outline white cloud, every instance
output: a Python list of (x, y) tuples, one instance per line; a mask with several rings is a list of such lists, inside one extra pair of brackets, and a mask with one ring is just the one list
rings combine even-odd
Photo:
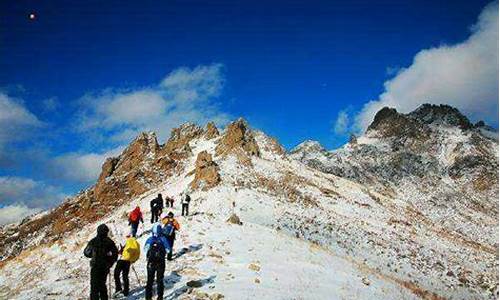
[(334, 130), (336, 134), (342, 135), (346, 133), (348, 129), (349, 123), (349, 116), (346, 110), (342, 110), (338, 112), (337, 118), (334, 126)]
[(20, 99), (15, 99), (0, 91), (0, 167), (12, 166), (16, 162), (15, 155), (16, 151), (10, 148), (13, 144), (27, 138), (33, 131), (35, 129), (43, 125), (41, 121), (25, 107)]
[(219, 96), (225, 80), (222, 74), (223, 64), (213, 64), (208, 66), (198, 66), (194, 69), (190, 69), (185, 67), (179, 68), (173, 71), (160, 83), (160, 87), (165, 89), (172, 98), (177, 104), (185, 103), (193, 101), (203, 101), (213, 97)]
[(0, 92), (0, 145), (7, 142), (21, 138), (20, 132), (24, 129), (40, 126), (42, 123), (37, 117), (26, 109), (20, 100), (12, 98), (5, 94)]
[(414, 58), (412, 65), (405, 69), (400, 70), (395, 77), (384, 83), (385, 91), (380, 95), (378, 100), (371, 101), (365, 104), (361, 111), (356, 117), (356, 126), (361, 130), (366, 129), (379, 109), (385, 106), (393, 107), (402, 112), (410, 112), (423, 103), (448, 104), (456, 107), (473, 119), (484, 119), (491, 122), (497, 122), (498, 110), (498, 60), (498, 2), (494, 2), (485, 7), (479, 17), (477, 22), (471, 29), (471, 36), (463, 42), (455, 45), (445, 45), (420, 51)]
[(57, 178), (63, 179), (75, 182), (84, 183), (86, 184), (94, 182), (99, 176), (102, 166), (106, 158), (118, 156), (123, 151), (124, 147), (117, 147), (117, 148), (101, 153), (68, 153), (57, 157), (52, 160), (50, 165), (51, 171)]
[(87, 95), (82, 98), (82, 110), (76, 122), (78, 129), (82, 132), (104, 135), (111, 141), (122, 144), (128, 142), (141, 131), (155, 131), (161, 140), (167, 139), (172, 128), (186, 122), (205, 123), (212, 120), (221, 124), (228, 121), (228, 115), (220, 111), (215, 100), (221, 93), (225, 80), (222, 72), (223, 67), (220, 63), (204, 66), (198, 66), (192, 69), (184, 67), (176, 69), (169, 74), (155, 86), (126, 91), (119, 91), (108, 89), (96, 95)]
[(14, 205), (9, 205), (4, 207), (0, 207), (0, 225), (8, 224), (11, 223), (19, 221), (28, 216), (38, 212), (41, 210), (37, 208), (30, 208), (22, 204), (16, 204)]
[(25, 207), (28, 209), (19, 210), (17, 211), (22, 211), (46, 209), (60, 203), (67, 195), (66, 195), (57, 188), (53, 186), (45, 184), (45, 183), (28, 178), (8, 176), (2, 176), (0, 179), (0, 206), (5, 207), (11, 206), (20, 207)]

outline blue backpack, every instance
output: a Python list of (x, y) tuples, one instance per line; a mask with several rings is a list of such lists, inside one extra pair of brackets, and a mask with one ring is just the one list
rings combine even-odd
[(163, 231), (163, 233), (165, 237), (169, 238), (173, 237), (175, 230), (175, 228), (171, 222), (169, 222), (164, 226)]

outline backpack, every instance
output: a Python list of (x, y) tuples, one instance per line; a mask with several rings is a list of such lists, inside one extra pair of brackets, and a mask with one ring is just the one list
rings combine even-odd
[(154, 264), (164, 263), (166, 254), (166, 250), (160, 239), (155, 237), (149, 249), (147, 254), (148, 262)]
[(122, 255), (122, 259), (128, 261), (130, 261), (130, 263), (134, 263), (135, 262), (139, 259), (140, 253), (140, 247), (137, 241), (133, 238), (129, 238), (126, 242), (125, 248), (123, 250)]
[(138, 222), (139, 220), (139, 214), (137, 210), (134, 210), (130, 213), (129, 218), (131, 222)]
[(102, 240), (97, 240), (95, 244), (92, 248), (91, 261), (91, 265), (94, 266), (102, 266), (100, 267), (106, 266), (107, 268), (111, 267), (114, 262), (112, 257), (109, 252), (110, 252), (108, 248), (107, 250), (106, 243)]
[(170, 238), (174, 235), (175, 229), (174, 225), (173, 225), (172, 221), (170, 221), (164, 226), (163, 231), (163, 235), (164, 233), (165, 237)]

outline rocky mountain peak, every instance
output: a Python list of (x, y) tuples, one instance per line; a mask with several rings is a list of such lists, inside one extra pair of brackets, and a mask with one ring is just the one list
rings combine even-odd
[(470, 129), (474, 127), (467, 117), (465, 116), (457, 109), (448, 105), (440, 104), (442, 105), (424, 104), (415, 110), (407, 115), (416, 119), (425, 124), (435, 124), (453, 126), (457, 126), (462, 129)]
[(246, 155), (253, 156), (259, 156), (260, 154), (259, 147), (254, 137), (253, 133), (250, 129), (247, 122), (243, 118), (239, 118), (239, 119), (231, 123), (227, 126), (223, 135), (216, 149), (217, 155), (226, 155), (232, 152), (236, 152), (242, 150)]
[(215, 137), (219, 136), (219, 132), (214, 122), (209, 122), (206, 127), (205, 134), (205, 138), (210, 139), (215, 138)]
[(408, 139), (424, 140), (428, 137), (429, 129), (423, 126), (423, 124), (418, 120), (407, 115), (399, 113), (393, 108), (385, 107), (376, 113), (373, 122), (368, 126), (367, 132), (375, 133), (374, 134), (379, 137), (386, 138), (392, 137)]
[(177, 128), (173, 128), (171, 132), (171, 136), (168, 141), (177, 141), (187, 139), (191, 139), (196, 137), (200, 135), (203, 131), (203, 129), (197, 125), (193, 123), (188, 122), (181, 125), (181, 126)]
[(190, 153), (191, 150), (189, 146), (189, 142), (195, 138), (200, 137), (204, 132), (202, 128), (192, 123), (184, 123), (180, 127), (172, 129), (170, 138), (169, 139), (164, 146), (162, 150), (162, 155), (168, 154), (169, 155), (175, 152), (180, 153)]
[(300, 152), (310, 152), (308, 153), (315, 152), (323, 152), (327, 150), (317, 141), (311, 140), (306, 140), (298, 145), (289, 152), (292, 154)]
[(381, 128), (379, 127), (383, 127), (386, 124), (391, 123), (395, 123), (404, 122), (404, 118), (403, 115), (399, 114), (396, 109), (387, 107), (383, 107), (382, 109), (377, 112), (372, 123), (368, 126), (368, 130), (376, 130)]

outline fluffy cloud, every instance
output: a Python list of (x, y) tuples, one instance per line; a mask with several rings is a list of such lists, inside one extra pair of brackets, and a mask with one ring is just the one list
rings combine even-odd
[(339, 135), (343, 135), (343, 134), (347, 133), (349, 125), (349, 115), (347, 111), (348, 110), (342, 110), (338, 112), (337, 118), (334, 127), (334, 132)]
[(27, 109), (24, 106), (21, 100), (9, 97), (7, 94), (0, 92), (0, 166), (6, 166), (12, 163), (12, 151), (9, 150), (9, 146), (29, 136), (33, 129), (42, 126), (43, 124), (38, 118)]
[(100, 173), (102, 165), (107, 158), (117, 156), (123, 151), (124, 147), (120, 147), (101, 153), (68, 153), (54, 158), (50, 163), (50, 172), (54, 177), (79, 183), (88, 184), (94, 182), (98, 177)]
[(228, 116), (219, 110), (214, 98), (219, 97), (224, 84), (223, 67), (220, 63), (204, 66), (199, 66), (191, 69), (184, 67), (174, 70), (156, 85), (139, 89), (124, 91), (117, 91), (113, 89), (108, 89), (97, 94), (89, 94), (81, 99), (82, 109), (78, 118), (78, 131), (83, 132), (105, 135), (112, 141), (123, 144), (128, 142), (140, 132), (152, 130), (158, 133), (161, 140), (165, 139), (169, 134), (171, 129), (181, 123), (190, 122), (204, 123), (212, 120), (220, 124), (227, 122)]
[(20, 100), (14, 99), (3, 93), (0, 93), (0, 144), (16, 139), (20, 138), (19, 131), (26, 128), (39, 126), (43, 124), (37, 117), (25, 108)]
[(11, 205), (3, 207), (0, 207), (0, 225), (8, 224), (11, 223), (19, 221), (28, 216), (38, 212), (41, 209), (34, 208), (30, 208), (22, 204), (18, 204), (14, 205)]
[(156, 85), (133, 90), (121, 90), (107, 89), (96, 94), (88, 94), (80, 99), (81, 110), (76, 119), (76, 128), (78, 132), (89, 137), (100, 146), (106, 148), (117, 145), (114, 149), (104, 152), (78, 153), (69, 153), (58, 156), (50, 161), (49, 166), (51, 175), (64, 180), (88, 184), (96, 180), (100, 172), (102, 164), (106, 158), (120, 154), (127, 144), (142, 131), (155, 131), (158, 135), (160, 140), (165, 140), (169, 135), (172, 128), (186, 122), (205, 123), (211, 120), (220, 125), (228, 122), (229, 116), (220, 111), (215, 100), (221, 94), (225, 80), (221, 63), (191, 68), (183, 67), (172, 71)]
[[(51, 207), (57, 204), (67, 196), (57, 188), (32, 179), (19, 177), (4, 176), (0, 178), (0, 202), (1, 206), (0, 211), (0, 223), (11, 222), (37, 211)], [(8, 211), (12, 213), (12, 216), (8, 215)]]
[(456, 107), (473, 119), (483, 119), (496, 123), (498, 114), (498, 67), (499, 61), (498, 50), (498, 2), (494, 2), (485, 7), (481, 13), (476, 24), (471, 29), (471, 34), (468, 39), (461, 43), (454, 45), (445, 45), (420, 51), (414, 58), (412, 65), (399, 71), (395, 77), (384, 83), (385, 91), (380, 95), (378, 100), (371, 101), (365, 104), (361, 111), (356, 117), (356, 127), (360, 130), (366, 129), (373, 119), (376, 112), (384, 106), (394, 107), (402, 112), (409, 112), (423, 103), (431, 103), (438, 104), (445, 103)]

